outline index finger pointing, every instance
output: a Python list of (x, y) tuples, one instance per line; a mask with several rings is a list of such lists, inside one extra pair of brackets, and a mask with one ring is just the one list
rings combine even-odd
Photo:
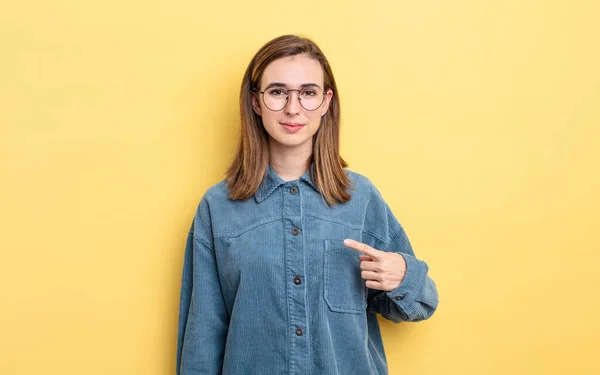
[(363, 243), (353, 240), (349, 239), (345, 239), (344, 241), (344, 245), (351, 248), (356, 250), (368, 256), (369, 256), (375, 260), (379, 259), (378, 258), (377, 250)]

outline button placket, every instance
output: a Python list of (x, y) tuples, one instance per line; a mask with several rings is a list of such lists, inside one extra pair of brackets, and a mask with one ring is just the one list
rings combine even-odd
[(307, 313), (306, 296), (308, 292), (304, 282), (305, 263), (304, 234), (303, 230), (302, 203), (300, 187), (294, 182), (284, 185), (283, 196), (283, 215), (285, 222), (285, 251), (286, 271), (288, 283), (288, 323), (294, 339), (289, 342), (289, 353), (296, 353), (301, 356), (290, 356), (290, 369), (296, 369), (289, 374), (297, 374), (306, 373), (306, 364), (302, 359), (301, 353), (308, 353), (308, 341), (305, 337), (307, 324)]

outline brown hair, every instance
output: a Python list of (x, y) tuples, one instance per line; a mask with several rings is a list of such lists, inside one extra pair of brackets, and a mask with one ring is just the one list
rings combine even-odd
[(325, 115), (321, 119), (321, 123), (313, 138), (313, 150), (311, 160), (315, 168), (310, 174), (311, 179), (320, 192), (325, 202), (330, 206), (350, 200), (350, 181), (344, 170), (347, 164), (339, 154), (340, 103), (334, 76), (326, 58), (317, 45), (309, 39), (293, 35), (284, 35), (270, 41), (259, 50), (248, 65), (242, 81), (240, 96), (241, 126), (241, 135), (235, 156), (227, 171), (227, 185), (230, 191), (229, 198), (237, 200), (246, 200), (255, 193), (266, 175), (269, 159), (268, 134), (263, 126), (261, 117), (253, 111), (252, 96), (258, 89), (263, 72), (270, 63), (280, 58), (303, 54), (318, 61), (323, 69), (324, 77), (324, 90), (332, 90), (334, 94)]

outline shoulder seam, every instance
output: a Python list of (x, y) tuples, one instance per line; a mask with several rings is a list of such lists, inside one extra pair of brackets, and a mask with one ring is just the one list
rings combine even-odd
[(207, 240), (199, 236), (196, 236), (195, 232), (194, 234), (193, 232), (193, 237), (196, 241), (197, 240), (203, 245), (209, 249), (213, 249), (213, 245), (212, 247)]
[(380, 238), (379, 236), (372, 232), (368, 230), (363, 229), (363, 233), (365, 233), (373, 237), (381, 242), (385, 244), (387, 244), (387, 241)]

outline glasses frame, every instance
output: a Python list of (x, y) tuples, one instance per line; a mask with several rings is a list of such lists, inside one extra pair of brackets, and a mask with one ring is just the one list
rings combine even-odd
[(288, 93), (286, 101), (282, 108), (278, 110), (271, 109), (266, 103), (265, 96), (266, 88), (265, 91), (260, 91), (256, 89), (252, 89), (255, 93), (262, 94), (262, 100), (264, 105), (270, 110), (274, 112), (278, 112), (284, 110), (288, 106), (290, 98), (291, 97), (290, 92), (297, 91), (299, 95), (297, 95), (299, 103), (304, 110), (311, 112), (318, 110), (323, 104), (325, 100), (326, 94), (326, 90), (317, 85), (311, 85), (310, 88), (317, 88), (322, 91), (323, 95), (321, 103), (314, 109), (308, 109), (303, 106), (301, 97), (300, 96), (300, 92), (304, 89), (291, 89), (279, 88)]

